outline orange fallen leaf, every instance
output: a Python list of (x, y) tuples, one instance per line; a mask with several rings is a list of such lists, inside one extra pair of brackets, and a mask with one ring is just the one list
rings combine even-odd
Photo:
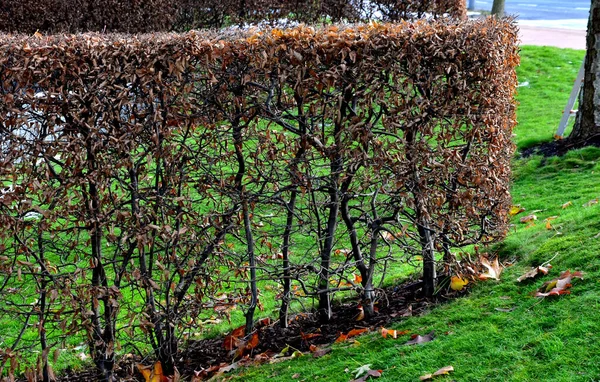
[(355, 275), (354, 273), (354, 282), (355, 284), (359, 284), (362, 283), (362, 276), (358, 275)]
[(347, 338), (358, 336), (368, 331), (368, 328), (362, 328), (360, 329), (353, 329), (347, 333)]
[(388, 335), (392, 336), (392, 338), (396, 339), (398, 334), (397, 335), (397, 330), (390, 330), (383, 327), (381, 327), (381, 334), (383, 338), (387, 338)]
[(245, 334), (245, 329), (246, 329), (245, 325), (244, 325), (237, 328), (232, 331), (231, 336), (238, 337), (243, 337)]
[(557, 216), (552, 216), (545, 219), (544, 220), (546, 229), (549, 230), (553, 229), (551, 222), (552, 221), (559, 217)]
[(383, 338), (387, 338), (388, 335), (395, 339), (399, 336), (401, 336), (409, 333), (409, 331), (407, 330), (400, 331), (396, 330), (392, 330), (381, 327), (381, 333)]
[(303, 341), (307, 341), (311, 339), (323, 335), (320, 333), (312, 333), (306, 334), (301, 331), (300, 333), (303, 340)]
[(347, 334), (341, 333), (340, 334), (337, 339), (336, 339), (334, 343), (340, 343), (346, 341), (348, 338)]
[(240, 340), (236, 337), (231, 335), (229, 335), (225, 337), (223, 344), (223, 348), (225, 348), (227, 350), (232, 350), (238, 347), (239, 341)]
[(247, 343), (246, 348), (248, 350), (254, 349), (259, 343), (259, 336), (258, 332), (255, 332)]

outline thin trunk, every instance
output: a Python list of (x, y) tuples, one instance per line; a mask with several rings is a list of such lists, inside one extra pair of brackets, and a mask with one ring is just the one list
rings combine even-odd
[(254, 241), (252, 231), (251, 229), (250, 214), (248, 207), (248, 201), (244, 199), (242, 202), (242, 210), (244, 222), (245, 235), (247, 244), (247, 253), (250, 271), (250, 295), (251, 299), (246, 315), (246, 333), (251, 333), (253, 330), (255, 310), (258, 302), (258, 295), (256, 275), (256, 262), (254, 248)]
[[(94, 179), (90, 178), (88, 182), (88, 191), (89, 199), (86, 204), (91, 222), (90, 234), (91, 238), (91, 256), (93, 263), (91, 286), (94, 291), (91, 302), (92, 320), (93, 326), (90, 347), (93, 351), (92, 355), (99, 372), (99, 379), (103, 382), (112, 382), (114, 378), (113, 370), (114, 364), (114, 320), (116, 316), (115, 310), (109, 301), (108, 288), (102, 249), (102, 227), (100, 223), (100, 198), (99, 191)], [(88, 136), (86, 137), (88, 169), (91, 172), (97, 171), (97, 164), (94, 152), (92, 139)], [(95, 296), (103, 289), (102, 296), (98, 302)], [(100, 301), (102, 302), (103, 314), (99, 310)], [(101, 315), (104, 322), (102, 324)]]
[(49, 351), (47, 343), (45, 321), (47, 297), (47, 278), (49, 275), (48, 271), (45, 266), (45, 261), (43, 239), (41, 229), (38, 235), (38, 242), (39, 262), (42, 268), (42, 278), (40, 288), (40, 299), (39, 304), (40, 304), (38, 316), (39, 316), (38, 331), (40, 335), (40, 345), (42, 350), (41, 354), (42, 370), (42, 382), (49, 382), (50, 380), (48, 360), (48, 351)]
[(422, 249), (423, 265), (423, 295), (426, 297), (430, 297), (435, 293), (436, 272), (434, 244), (430, 229), (428, 223), (422, 218), (418, 224), (418, 230)]
[(331, 254), (333, 249), (334, 237), (337, 226), (337, 217), (339, 210), (339, 197), (337, 187), (337, 182), (338, 176), (337, 166), (334, 161), (331, 168), (335, 175), (332, 177), (329, 206), (329, 216), (327, 222), (325, 242), (321, 254), (321, 260), (319, 276), (319, 301), (318, 312), (319, 320), (323, 323), (328, 323), (331, 318), (332, 310), (329, 289), (329, 278)]
[(352, 176), (349, 176), (349, 178), (342, 187), (342, 192), (344, 196), (341, 203), (341, 215), (348, 231), (352, 251), (356, 266), (361, 276), (363, 286), (369, 286), (369, 288), (364, 288), (363, 305), (364, 312), (368, 318), (374, 315), (374, 300), (372, 294), (372, 281), (368, 279), (371, 273), (365, 264), (359, 242), (357, 232), (349, 212), (349, 202), (350, 198), (347, 195), (348, 184), (350, 183)]
[(296, 200), (298, 191), (294, 190), (291, 195), (290, 201), (287, 205), (287, 212), (286, 225), (283, 236), (282, 256), (283, 274), (283, 287), (282, 300), (279, 315), (279, 323), (282, 328), (288, 328), (288, 313), (291, 300), (291, 277), (289, 256), (290, 238), (293, 226), (293, 222)]

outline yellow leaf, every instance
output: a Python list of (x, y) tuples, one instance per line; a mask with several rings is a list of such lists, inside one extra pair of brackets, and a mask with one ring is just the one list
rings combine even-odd
[(510, 211), (509, 209), (509, 214), (510, 216), (514, 216), (520, 213), (525, 211), (525, 208), (524, 208), (519, 205), (514, 205), (516, 206), (511, 206)]
[(461, 278), (463, 277), (457, 276), (453, 276), (451, 277), (450, 288), (453, 290), (458, 291), (463, 290), (464, 286), (468, 284), (468, 280)]
[(563, 204), (562, 205), (562, 209), (565, 209), (573, 205), (574, 204), (570, 201), (567, 202)]

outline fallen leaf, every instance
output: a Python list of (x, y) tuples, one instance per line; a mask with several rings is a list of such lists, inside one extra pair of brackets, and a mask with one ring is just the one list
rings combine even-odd
[(358, 307), (359, 312), (357, 316), (356, 321), (361, 321), (365, 318), (364, 307), (363, 309), (362, 305), (358, 305), (357, 309)]
[(545, 219), (544, 220), (546, 229), (549, 230), (553, 229), (551, 222), (552, 221), (559, 217), (557, 216), (552, 216)]
[(593, 205), (598, 204), (598, 198), (594, 199), (593, 199), (589, 201), (584, 204), (583, 203), (583, 207), (589, 207)]
[(561, 208), (564, 209), (565, 209), (573, 205), (574, 204), (570, 201), (567, 202), (563, 204), (562, 204)]
[(322, 335), (321, 333), (312, 333), (306, 334), (301, 331), (300, 333), (303, 341), (307, 341), (316, 337), (318, 337)]
[(354, 337), (362, 334), (368, 331), (368, 328), (363, 328), (359, 329), (352, 329), (352, 330), (348, 332), (347, 337), (348, 338)]
[(346, 341), (348, 338), (346, 334), (342, 333), (340, 333), (340, 334), (336, 340), (335, 339), (334, 343), (340, 343)]
[(544, 275), (548, 274), (549, 270), (552, 266), (548, 264), (546, 267), (542, 266), (540, 266), (533, 268), (529, 271), (518, 278), (517, 279), (518, 282), (521, 282), (527, 279), (531, 279), (536, 277), (540, 275)]
[(537, 220), (537, 216), (533, 214), (525, 216), (521, 218), (520, 217), (520, 222), (523, 223), (533, 222), (533, 221)]
[(259, 336), (258, 332), (255, 332), (247, 343), (246, 348), (248, 350), (254, 349), (259, 343)]
[(578, 278), (583, 279), (583, 273), (579, 271), (572, 273), (568, 270), (560, 274), (559, 278), (546, 282), (542, 286), (535, 295), (537, 297), (541, 297), (556, 296), (561, 295), (570, 294), (569, 288), (572, 286), (571, 282), (573, 278)]
[(468, 280), (461, 278), (463, 277), (457, 276), (452, 276), (451, 278), (450, 287), (452, 290), (459, 291), (463, 289), (468, 283)]
[(383, 338), (387, 338), (387, 336), (391, 336), (393, 338), (398, 338), (398, 336), (402, 336), (411, 332), (408, 330), (395, 330), (387, 329), (383, 327), (381, 327), (381, 335)]
[(302, 376), (298, 373), (296, 373), (292, 375), (292, 379), (298, 379)]
[(515, 205), (510, 208), (509, 213), (510, 216), (514, 216), (520, 213), (525, 211), (525, 208), (521, 207), (521, 205)]
[(362, 276), (354, 274), (353, 273), (354, 279), (354, 283), (357, 284), (361, 284), (362, 282)]
[(455, 371), (454, 370), (453, 366), (447, 366), (438, 370), (432, 374), (428, 374), (420, 377), (419, 378), (421, 381), (433, 379), (434, 377), (442, 375), (446, 375), (453, 371)]
[(491, 264), (488, 259), (484, 257), (480, 257), (480, 261), (483, 266), (487, 268), (487, 272), (479, 275), (479, 280), (484, 280), (492, 278), (492, 279), (499, 280), (500, 276), (502, 272), (502, 268), (499, 264), (497, 256)]
[(388, 335), (392, 336), (392, 338), (396, 339), (398, 335), (398, 331), (396, 330), (390, 330), (383, 327), (381, 327), (381, 333), (383, 338), (387, 338)]
[(168, 380), (163, 374), (162, 366), (159, 360), (152, 366), (145, 366), (141, 364), (136, 364), (137, 369), (141, 373), (144, 378), (146, 382), (164, 382)]
[(434, 331), (431, 331), (430, 333), (424, 336), (418, 335), (414, 335), (411, 340), (407, 341), (404, 345), (413, 345), (426, 343), (434, 340), (435, 336), (434, 335)]
[(382, 370), (368, 370), (366, 374), (359, 378), (355, 379), (349, 382), (365, 382), (367, 379), (372, 378), (377, 378), (381, 377)]
[(370, 364), (368, 365), (362, 365), (362, 366), (355, 369), (351, 372), (355, 374), (354, 379), (349, 382), (363, 382), (370, 378), (377, 378), (381, 377), (381, 374), (382, 370), (371, 370), (371, 366)]
[(316, 350), (313, 353), (313, 358), (319, 358), (331, 352), (333, 350), (330, 348), (324, 348)]
[(506, 313), (514, 311), (517, 308), (515, 307), (511, 308), (495, 308), (496, 311), (502, 312), (506, 312)]

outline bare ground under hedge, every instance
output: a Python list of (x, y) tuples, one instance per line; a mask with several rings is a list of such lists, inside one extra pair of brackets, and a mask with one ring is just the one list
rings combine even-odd
[[(288, 328), (283, 328), (277, 323), (261, 326), (257, 324), (260, 342), (257, 347), (251, 351), (250, 357), (263, 353), (278, 354), (288, 346), (288, 356), (296, 349), (308, 353), (311, 344), (322, 348), (334, 343), (341, 333), (346, 333), (353, 329), (366, 328), (375, 332), (381, 327), (410, 316), (421, 314), (434, 305), (448, 301), (448, 296), (442, 294), (430, 299), (420, 297), (421, 282), (409, 281), (401, 285), (382, 289), (378, 315), (357, 322), (358, 309), (356, 302), (336, 304), (330, 324), (321, 325), (315, 313), (301, 313), (293, 317)], [(197, 371), (221, 364), (231, 364), (235, 359), (223, 345), (227, 332), (214, 338), (190, 341), (177, 357), (180, 361), (177, 365), (183, 380), (187, 380)], [(116, 367), (116, 374), (120, 381), (144, 381), (134, 366), (142, 359), (138, 358), (121, 360)], [(75, 372), (69, 371), (57, 376), (57, 382), (91, 381), (95, 379), (96, 371), (93, 367), (84, 371)], [(318, 333), (321, 335), (306, 341), (302, 338), (302, 334)]]

